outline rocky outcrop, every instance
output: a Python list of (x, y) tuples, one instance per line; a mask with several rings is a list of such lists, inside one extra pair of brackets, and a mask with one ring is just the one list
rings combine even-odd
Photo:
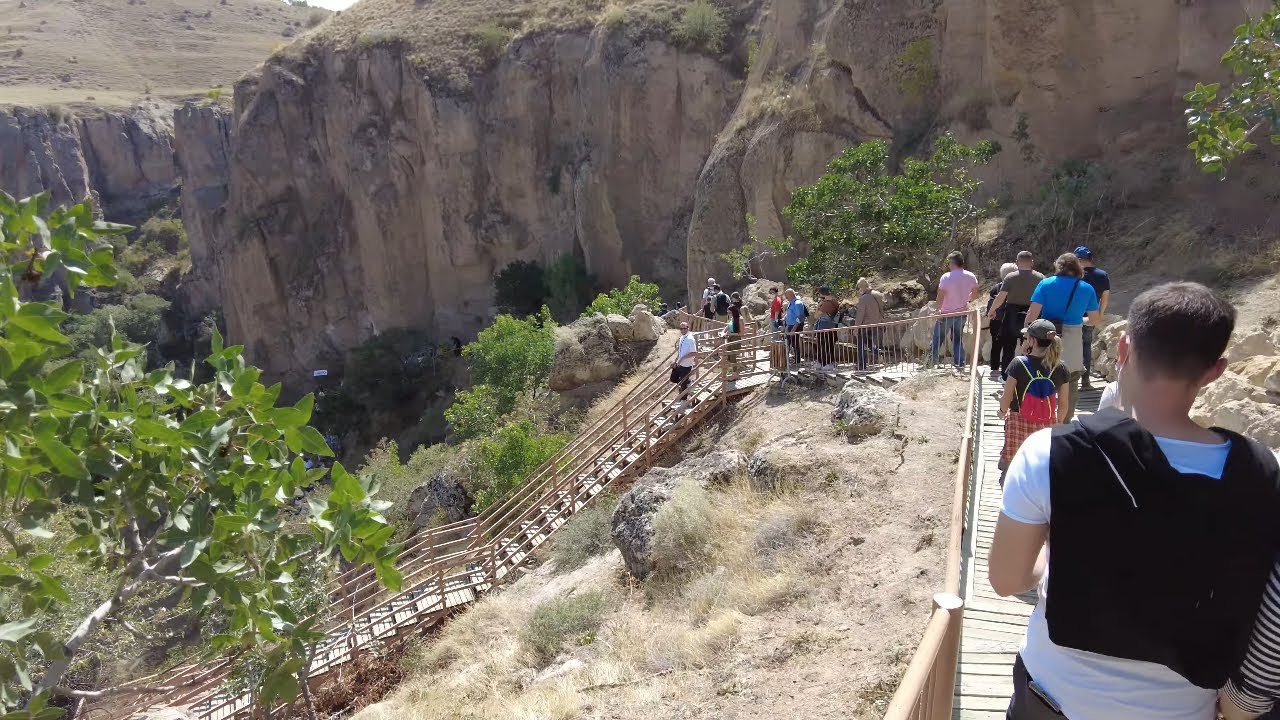
[(832, 416), (838, 427), (850, 440), (860, 439), (880, 433), (891, 421), (900, 402), (895, 395), (881, 388), (851, 379), (842, 389)]
[(410, 494), (405, 515), (413, 519), (412, 527), (416, 530), (460, 521), (471, 516), (471, 509), (474, 500), (467, 492), (463, 484), (444, 471), (439, 471)]
[(52, 115), (46, 111), (17, 108), (7, 112), (0, 111), (0, 188), (20, 198), (48, 189), (55, 204), (70, 204), (92, 197), (108, 219), (136, 223), (146, 218), (151, 207), (175, 198), (180, 180), (174, 154), (174, 134), (170, 108), (150, 105), (122, 112), (103, 112), (78, 118), (62, 111)]
[(583, 390), (575, 394), (580, 399), (590, 399), (608, 387), (602, 385), (616, 380), (637, 364), (648, 352), (664, 329), (661, 324), (644, 306), (637, 306), (630, 317), (619, 315), (595, 315), (583, 317), (571, 324), (556, 328), (556, 354), (548, 380), (548, 387), (561, 393)]
[(630, 573), (638, 579), (643, 579), (658, 568), (654, 555), (655, 541), (654, 519), (660, 510), (674, 495), (677, 486), (683, 483), (691, 483), (704, 487), (725, 483), (746, 473), (748, 460), (743, 453), (731, 450), (720, 450), (703, 457), (688, 459), (670, 468), (653, 468), (636, 483), (621, 499), (611, 518), (611, 534)]
[(222, 208), (227, 199), (230, 173), (231, 113), (217, 107), (202, 107), (189, 103), (174, 112), (175, 140), (175, 156), (183, 178), (181, 193), (184, 226), (188, 234), (193, 269), (192, 278), (184, 284), (188, 304), (197, 311), (201, 312), (220, 305), (223, 292), (219, 258), (209, 240), (216, 232), (222, 221)]
[(493, 316), (493, 273), (515, 259), (549, 259), (576, 251), (603, 285), (622, 286), (633, 273), (669, 288), (683, 287), (685, 244), (692, 189), (705, 156), (733, 107), (733, 75), (715, 60), (652, 40), (632, 43), (605, 33), (542, 34), (521, 40), (462, 96), (445, 94), (423, 82), (413, 64), (390, 46), (344, 52), (318, 47), (303, 62), (272, 62), (237, 86), (227, 202), (191, 222), (192, 242), (216, 257), (229, 332), (269, 374), (294, 378), (324, 353), (345, 350), (384, 327), (431, 327), (441, 336), (473, 337)]

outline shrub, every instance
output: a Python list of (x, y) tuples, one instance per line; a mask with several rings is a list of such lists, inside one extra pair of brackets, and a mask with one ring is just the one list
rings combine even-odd
[(617, 504), (617, 497), (607, 493), (596, 499), (592, 505), (578, 512), (557, 532), (551, 552), (558, 571), (569, 571), (582, 566), (592, 557), (611, 551), (615, 547), (611, 533), (611, 516)]
[(567, 253), (560, 256), (547, 267), (544, 275), (547, 297), (546, 301), (553, 318), (559, 322), (570, 322), (578, 317), (590, 302), (595, 280), (588, 272), (583, 261), (574, 254)]
[(899, 75), (899, 90), (917, 102), (924, 100), (934, 93), (938, 85), (939, 75), (934, 56), (934, 44), (930, 37), (922, 37), (908, 43), (897, 59), (900, 66)]
[[(129, 297), (122, 305), (108, 305), (97, 308), (87, 315), (73, 315), (65, 321), (63, 328), (77, 354), (88, 360), (93, 360), (95, 347), (110, 347), (111, 331), (111, 321), (115, 323), (116, 331), (130, 342), (141, 344), (151, 343), (154, 354), (154, 344), (161, 325), (163, 314), (170, 308), (170, 302), (154, 295), (142, 294)], [(159, 357), (153, 354), (153, 359)]]
[(621, 27), (624, 23), (626, 19), (626, 8), (621, 4), (614, 2), (606, 6), (602, 12), (600, 19), (600, 24), (608, 30), (613, 31)]
[(473, 31), (472, 36), (482, 57), (489, 59), (495, 59), (503, 53), (514, 36), (514, 31), (496, 24), (490, 23), (482, 26)]
[[(176, 218), (164, 218), (156, 216), (148, 220), (142, 225), (136, 242), (157, 244), (170, 254), (175, 254), (188, 247), (188, 241), (187, 234), (180, 219)], [(215, 90), (220, 96), (221, 88), (213, 88), (208, 93), (211, 97)]]
[(54, 104), (45, 105), (44, 109), (50, 120), (57, 125), (68, 124), (76, 117), (66, 106)]
[(501, 416), (499, 409), (501, 402), (499, 393), (492, 386), (480, 384), (467, 391), (459, 392), (451, 406), (443, 412), (446, 420), (460, 438), (465, 439), (487, 435), (493, 432)]
[(206, 91), (205, 96), (208, 104), (215, 104), (219, 102), (223, 94), (223, 88), (219, 87), (213, 87)]
[(715, 553), (714, 541), (719, 531), (719, 524), (708, 491), (694, 483), (682, 483), (676, 487), (672, 499), (660, 507), (654, 518), (654, 542), (653, 555), (657, 572), (655, 577), (678, 577), (694, 571), (705, 565)]
[(691, 49), (700, 49), (716, 55), (722, 51), (728, 32), (728, 23), (721, 9), (707, 0), (696, 0), (686, 7), (674, 30), (674, 40), (680, 46)]
[(533, 655), (538, 667), (544, 666), (559, 654), (567, 642), (572, 640), (576, 645), (585, 645), (594, 641), (596, 632), (603, 621), (608, 605), (606, 597), (600, 592), (589, 592), (578, 595), (553, 599), (544, 603), (533, 612), (522, 635), (522, 642)]
[(496, 431), (492, 436), (480, 441), (476, 447), (479, 466), (478, 476), (472, 480), (472, 488), (477, 513), (489, 506), (520, 485), (531, 473), (565, 446), (570, 436), (564, 433), (541, 433), (532, 421), (520, 420), (506, 425)]
[(600, 294), (587, 308), (584, 314), (617, 314), (626, 316), (630, 315), (635, 305), (642, 304), (648, 307), (651, 312), (656, 312), (660, 304), (660, 295), (658, 285), (641, 282), (639, 276), (632, 275), (626, 287), (619, 289), (615, 289), (606, 294)]
[(310, 13), (306, 21), (306, 27), (310, 29), (318, 26), (324, 22), (327, 18), (327, 13), (321, 10), (317, 10)]
[(344, 383), (350, 390), (354, 399), (370, 410), (387, 410), (396, 408), (422, 390), (422, 380), (436, 366), (437, 354), (435, 345), (424, 331), (397, 327), (375, 336), (352, 351), (344, 376)]
[(523, 318), (538, 313), (545, 301), (547, 294), (544, 268), (536, 261), (517, 260), (510, 263), (495, 276), (495, 298), (499, 312)]

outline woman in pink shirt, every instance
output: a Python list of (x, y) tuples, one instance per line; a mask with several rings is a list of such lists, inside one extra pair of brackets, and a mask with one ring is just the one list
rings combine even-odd
[[(979, 295), (979, 284), (975, 275), (964, 268), (964, 257), (959, 251), (953, 251), (948, 256), (949, 271), (940, 277), (937, 298), (938, 311), (943, 314), (967, 311), (971, 302)], [(930, 358), (933, 365), (939, 364), (939, 350), (945, 341), (948, 331), (952, 337), (952, 364), (958, 369), (962, 369), (965, 364), (962, 336), (967, 316), (963, 314), (939, 319), (935, 326), (932, 337)]]

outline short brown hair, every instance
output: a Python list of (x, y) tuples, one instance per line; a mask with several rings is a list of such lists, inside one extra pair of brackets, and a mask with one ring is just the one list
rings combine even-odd
[(1017, 261), (1034, 261), (1034, 254), (1027, 250), (1021, 250), (1017, 255)]
[(1078, 258), (1072, 253), (1066, 253), (1056, 258), (1055, 263), (1055, 274), (1083, 278), (1083, 269)]
[(1144, 292), (1133, 301), (1129, 311), (1127, 333), (1140, 358), (1140, 371), (1190, 381), (1196, 381), (1222, 357), (1234, 329), (1236, 310), (1227, 300), (1205, 286), (1190, 282), (1175, 282), (1160, 285)]
[(947, 255), (947, 260), (960, 268), (965, 268), (965, 262), (963, 254), (958, 251), (953, 251)]

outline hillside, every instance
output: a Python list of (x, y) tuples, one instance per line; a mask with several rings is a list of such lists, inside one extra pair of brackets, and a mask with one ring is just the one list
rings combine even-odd
[(129, 106), (149, 95), (156, 99), (177, 99), (206, 93), (211, 87), (226, 87), (262, 61), (278, 46), (329, 16), (328, 11), (289, 5), (278, 0), (0, 0), (0, 106), (62, 104), (73, 108)]

